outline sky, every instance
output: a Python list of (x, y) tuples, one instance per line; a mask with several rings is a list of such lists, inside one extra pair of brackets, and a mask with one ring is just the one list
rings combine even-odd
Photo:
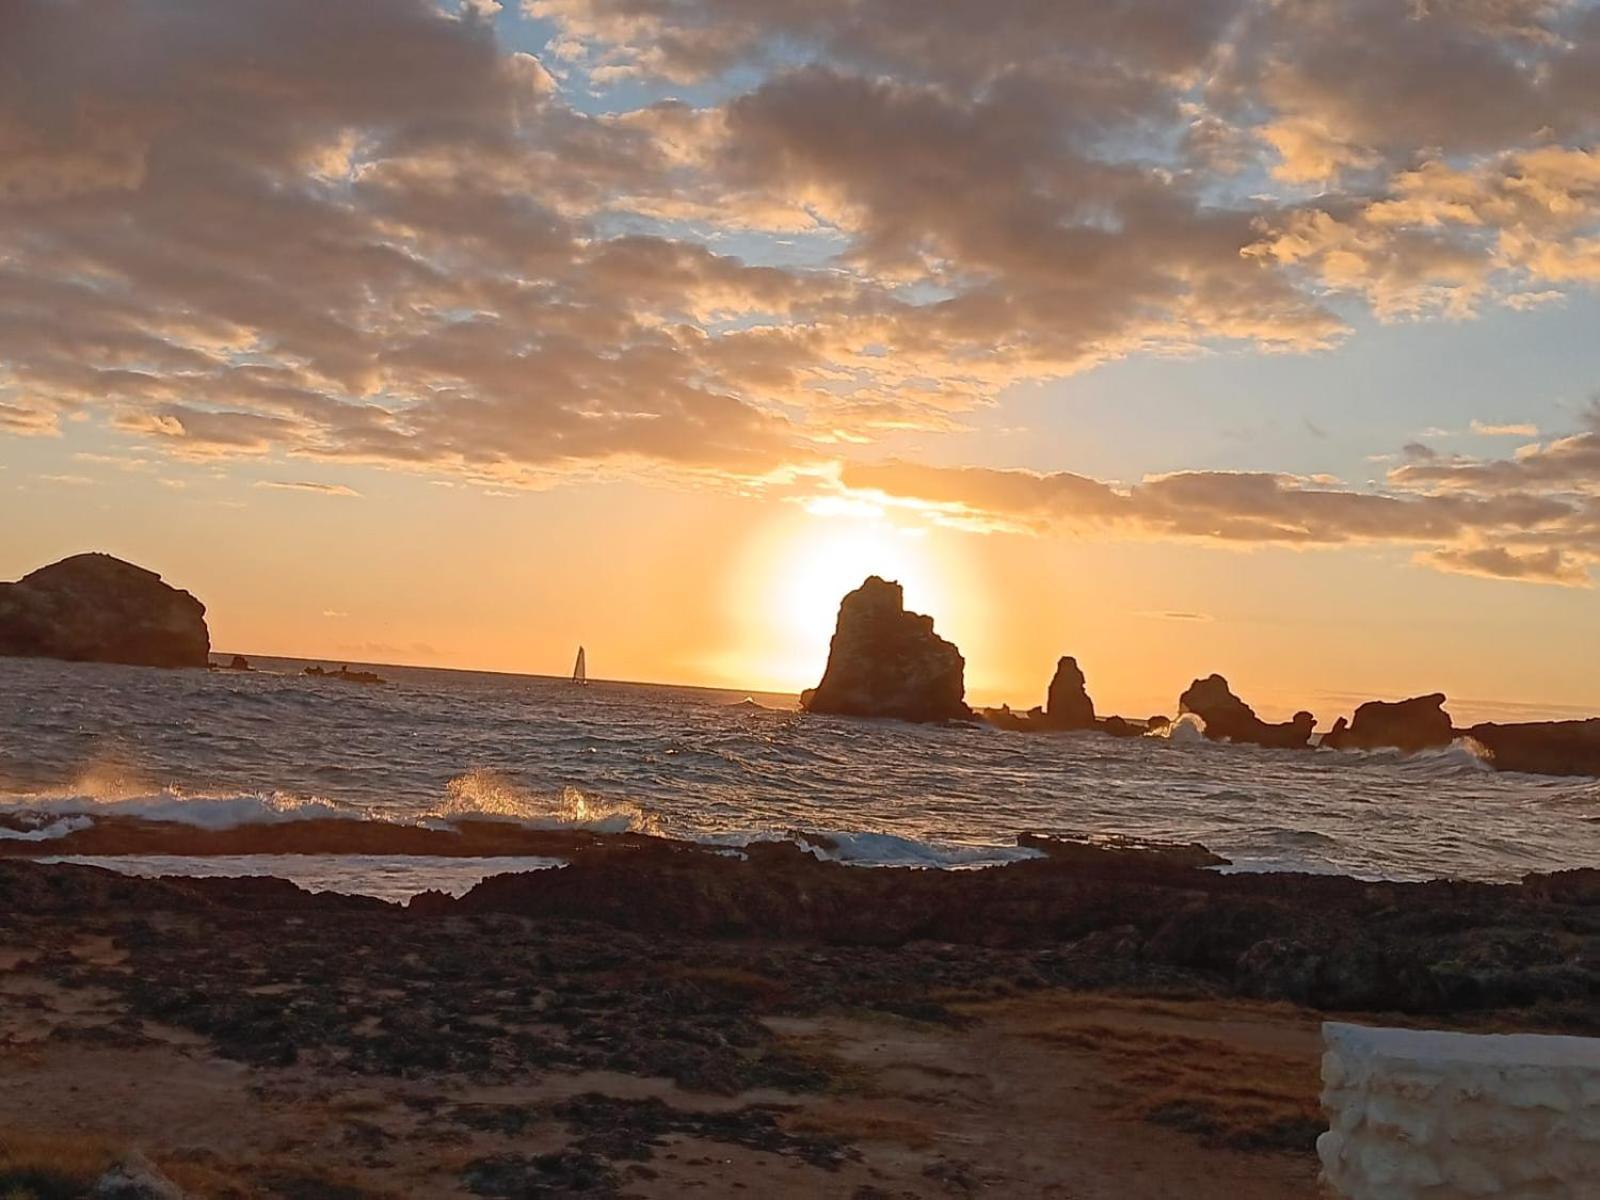
[(1167, 713), (1190, 678), (1219, 670), (1267, 717), (1310, 706), (1326, 723), (1360, 699), (1445, 690), (1458, 719), (1600, 712), (1600, 7), (1590, 0), (516, 0), (15, 0), (0, 7), (0, 578), (91, 548), (145, 564), (206, 601), (215, 647), (230, 652), (561, 674), (584, 643), (592, 676), (795, 691), (820, 677), (838, 598), (870, 572), (892, 577), (963, 651), (974, 702), (1039, 703), (1058, 655), (1076, 655), (1102, 712)]

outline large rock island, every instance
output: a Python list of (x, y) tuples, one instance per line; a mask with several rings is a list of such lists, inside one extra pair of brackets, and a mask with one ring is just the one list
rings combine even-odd
[(1443, 693), (1433, 693), (1396, 702), (1370, 701), (1362, 704), (1355, 710), (1353, 722), (1347, 723), (1342, 716), (1321, 740), (1321, 746), (1336, 749), (1371, 749), (1392, 748), (1407, 752), (1450, 745), (1456, 735), (1450, 716), (1443, 708), (1446, 698)]
[(210, 647), (204, 605), (189, 593), (166, 585), (158, 574), (106, 554), (86, 552), (38, 569), (14, 583), (0, 584), (0, 655), (46, 657), (66, 660), (166, 667), (207, 667)]
[(886, 717), (922, 722), (972, 718), (972, 713), (964, 701), (964, 660), (956, 646), (935, 634), (932, 617), (905, 611), (902, 585), (872, 576), (842, 600), (825, 672), (820, 684), (802, 695), (802, 704), (810, 712), (855, 716)]

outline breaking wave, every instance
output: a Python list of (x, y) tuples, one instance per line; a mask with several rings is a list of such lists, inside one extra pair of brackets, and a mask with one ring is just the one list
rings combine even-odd
[(599, 833), (661, 833), (660, 820), (635, 803), (590, 797), (576, 787), (567, 786), (554, 796), (543, 795), (519, 786), (498, 772), (478, 768), (448, 781), (445, 801), (425, 818), (430, 821), (448, 823), (463, 819), (507, 820), (535, 829), (584, 829)]

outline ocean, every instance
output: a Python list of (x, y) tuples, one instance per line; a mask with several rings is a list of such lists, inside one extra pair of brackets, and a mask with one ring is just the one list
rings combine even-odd
[[(984, 867), (1029, 855), (1015, 845), (1019, 832), (1117, 834), (1201, 842), (1242, 869), (1335, 872), (1371, 878), (1512, 880), (1528, 872), (1600, 865), (1600, 781), (1494, 773), (1466, 743), (1409, 757), (1390, 752), (1276, 751), (1209, 743), (1183, 725), (1169, 738), (1114, 739), (1096, 734), (1015, 734), (984, 727), (926, 727), (801, 714), (793, 697), (661, 686), (379, 666), (386, 687), (304, 678), (299, 661), (258, 659), (256, 672), (176, 671), (0, 658), (0, 814), (34, 814), (0, 836), (29, 839), (44, 854), (53, 838), (99, 815), (126, 815), (216, 828), (315, 817), (436, 824), (475, 815), (539, 825), (650, 832), (736, 847), (754, 839), (827, 835), (817, 853), (862, 866)], [(550, 866), (551, 862), (246, 858), (236, 862), (128, 861), (112, 865), (154, 874), (196, 871), (280, 874), (315, 886), (400, 897), (427, 885), (459, 892), (493, 871)]]

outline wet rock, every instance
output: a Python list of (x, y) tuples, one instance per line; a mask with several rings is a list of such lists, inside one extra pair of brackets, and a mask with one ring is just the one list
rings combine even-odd
[(1508, 724), (1486, 723), (1473, 726), (1465, 732), (1489, 752), (1493, 766), (1499, 770), (1547, 774), (1600, 776), (1600, 717), (1586, 720)]
[(824, 677), (803, 701), (808, 711), (850, 716), (885, 717), (924, 722), (971, 718), (973, 714), (964, 701), (964, 661), (956, 646), (934, 634), (933, 618), (905, 611), (901, 585), (873, 576), (843, 599)]
[(1179, 713), (1193, 713), (1204, 721), (1206, 738), (1278, 748), (1300, 748), (1309, 745), (1316, 718), (1308, 712), (1298, 712), (1289, 723), (1273, 724), (1262, 721), (1251, 707), (1233, 693), (1226, 679), (1217, 673), (1196, 681), (1180, 696)]
[(1218, 855), (1199, 843), (1181, 843), (1114, 835), (1083, 836), (1073, 835), (1025, 833), (1018, 835), (1017, 844), (1021, 847), (1038, 850), (1057, 862), (1086, 864), (1103, 866), (1112, 862), (1132, 864), (1158, 864), (1162, 866), (1198, 869), (1230, 865), (1230, 860)]
[(210, 647), (204, 605), (192, 595), (165, 584), (158, 574), (103, 553), (79, 554), (34, 571), (15, 583), (0, 584), (0, 655), (46, 657), (66, 660), (166, 667), (207, 667)]
[(1392, 748), (1410, 752), (1432, 747), (1449, 745), (1455, 736), (1450, 716), (1442, 709), (1446, 698), (1441, 692), (1395, 702), (1373, 701), (1364, 703), (1356, 709), (1353, 722), (1346, 725), (1342, 717), (1322, 740), (1321, 745), (1336, 749), (1357, 748), (1365, 749)]
[(1095, 727), (1108, 736), (1126, 738), (1142, 736), (1145, 731), (1144, 727), (1121, 717), (1113, 715), (1097, 722)]
[(227, 665), (227, 669), (238, 671), (250, 671), (253, 669), (248, 659), (241, 655), (233, 655)]
[(1064, 655), (1058, 662), (1054, 676), (1049, 686), (1044, 716), (1047, 727), (1064, 730), (1091, 729), (1096, 725), (1094, 705), (1086, 690), (1086, 680), (1075, 659)]
[(591, 1154), (569, 1150), (561, 1152), (535, 1156), (506, 1154), (478, 1159), (467, 1164), (462, 1181), (468, 1190), (476, 1195), (514, 1200), (538, 1196), (565, 1196), (612, 1197), (618, 1195), (619, 1176), (605, 1161)]

